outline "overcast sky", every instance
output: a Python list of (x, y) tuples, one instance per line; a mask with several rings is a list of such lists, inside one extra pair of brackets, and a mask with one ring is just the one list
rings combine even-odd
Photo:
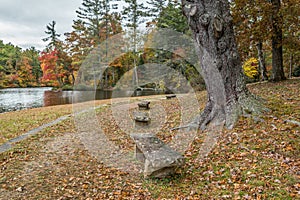
[(76, 19), (76, 15), (75, 11), (80, 7), (82, 0), (0, 0), (0, 40), (2, 40), (6, 43), (10, 42), (23, 48), (27, 48), (34, 45), (37, 49), (42, 50), (46, 44), (41, 40), (47, 36), (44, 32), (46, 29), (46, 25), (53, 21), (53, 20), (57, 22), (56, 27), (58, 33), (62, 34), (66, 32), (70, 32), (72, 29), (73, 19)]
[[(56, 31), (61, 34), (72, 31), (73, 20), (77, 18), (76, 11), (81, 6), (82, 0), (0, 0), (0, 40), (3, 40), (5, 44), (9, 42), (25, 49), (33, 46), (40, 50), (44, 49), (47, 44), (41, 40), (47, 36), (45, 33), (46, 25), (52, 22), (53, 20), (56, 21)], [(119, 11), (124, 6), (123, 1), (111, 0), (112, 4), (119, 3)], [(146, 0), (139, 0), (139, 2), (146, 2)]]

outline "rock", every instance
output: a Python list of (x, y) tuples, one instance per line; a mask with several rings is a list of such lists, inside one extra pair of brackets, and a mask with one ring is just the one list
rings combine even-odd
[(165, 144), (153, 134), (148, 134), (132, 134), (131, 137), (135, 143), (135, 158), (140, 162), (144, 163), (144, 177), (147, 178), (151, 177), (158, 178), (162, 178), (171, 175), (175, 173), (176, 169), (184, 164), (184, 157), (179, 153), (175, 151)]
[(168, 99), (176, 98), (176, 95), (174, 94), (170, 95), (168, 95), (167, 94), (166, 99)]
[(140, 122), (147, 123), (151, 121), (151, 120), (148, 113), (144, 112), (135, 112), (134, 115), (134, 119), (136, 122)]
[(281, 181), (278, 179), (274, 180), (275, 183), (279, 183), (280, 185)]
[(255, 123), (264, 123), (265, 122), (262, 118), (255, 116), (254, 115), (253, 119)]
[(139, 103), (138, 104), (139, 109), (146, 109), (146, 110), (150, 109), (150, 105), (149, 107), (150, 103), (149, 101), (143, 101)]
[(15, 190), (18, 192), (23, 192), (23, 188), (21, 187), (19, 187)]
[(149, 118), (149, 113), (145, 112), (134, 112), (134, 116), (135, 124), (134, 123), (135, 128), (144, 128), (150, 124), (151, 120), (150, 116)]

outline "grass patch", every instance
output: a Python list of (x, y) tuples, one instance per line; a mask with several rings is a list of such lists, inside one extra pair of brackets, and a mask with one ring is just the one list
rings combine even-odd
[(72, 110), (72, 105), (66, 105), (64, 106), (58, 106), (41, 108), (37, 108), (26, 110), (17, 111), (8, 113), (4, 113), (0, 114), (0, 143), (1, 144), (7, 141), (23, 134), (29, 131), (42, 125), (50, 122), (62, 116), (66, 115), (71, 114)]

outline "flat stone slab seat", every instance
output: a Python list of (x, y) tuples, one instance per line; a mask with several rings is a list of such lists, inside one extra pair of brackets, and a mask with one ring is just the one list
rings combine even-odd
[(143, 101), (139, 103), (138, 104), (139, 109), (146, 109), (146, 110), (150, 109), (150, 101)]
[(168, 95), (167, 94), (166, 99), (168, 99), (176, 98), (176, 95), (174, 94), (170, 95)]
[(144, 163), (144, 178), (154, 177), (155, 178), (163, 178), (170, 175), (174, 174), (177, 168), (178, 168), (184, 164), (184, 157), (179, 153), (175, 151), (168, 146), (154, 135), (153, 134), (149, 134), (143, 133), (145, 134), (133, 134), (129, 135), (131, 136), (135, 143), (135, 158), (140, 162)]

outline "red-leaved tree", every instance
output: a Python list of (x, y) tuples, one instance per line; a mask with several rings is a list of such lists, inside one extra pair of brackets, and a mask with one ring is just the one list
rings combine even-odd
[(64, 75), (64, 73), (63, 66), (60, 66), (58, 62), (58, 55), (59, 51), (55, 49), (54, 50), (47, 52), (42, 52), (41, 56), (39, 58), (41, 64), (41, 68), (43, 72), (42, 81), (42, 82), (52, 86), (61, 88), (62, 86), (62, 78)]

